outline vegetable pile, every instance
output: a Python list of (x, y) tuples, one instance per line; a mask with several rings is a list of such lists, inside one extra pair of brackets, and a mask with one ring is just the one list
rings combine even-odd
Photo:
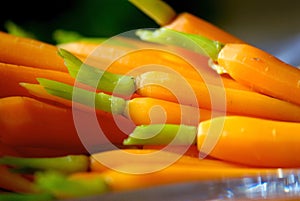
[(176, 13), (168, 4), (158, 0), (130, 0), (131, 3), (151, 17), (160, 27), (154, 30), (141, 29), (136, 31), (137, 38), (121, 37), (109, 42), (102, 38), (98, 40), (80, 39), (55, 45), (45, 43), (31, 38), (19, 36), (4, 32), (0, 32), (0, 131), (0, 200), (52, 200), (82, 197), (188, 181), (211, 180), (238, 177), (260, 176), (292, 171), (300, 167), (300, 70), (255, 47), (215, 26), (189, 13)]

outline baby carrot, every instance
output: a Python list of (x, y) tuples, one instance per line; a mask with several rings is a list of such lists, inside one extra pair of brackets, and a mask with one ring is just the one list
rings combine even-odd
[[(131, 164), (141, 165), (154, 164), (152, 165), (159, 164), (163, 165), (167, 162), (169, 162), (168, 158), (172, 158), (177, 159), (168, 164), (169, 165), (196, 166), (199, 168), (203, 167), (220, 168), (230, 168), (237, 167), (242, 168), (244, 166), (219, 160), (211, 159), (199, 159), (198, 156), (180, 155), (182, 154), (174, 152), (171, 150), (163, 150), (147, 148), (142, 149), (132, 148), (126, 148), (122, 149), (119, 149), (91, 154), (90, 159), (90, 172), (102, 172), (109, 169), (115, 169), (115, 170), (124, 165)], [(195, 148), (197, 149), (196, 145), (193, 149)]]
[[(0, 99), (0, 116), (1, 142), (12, 146), (46, 148), (70, 149), (76, 151), (75, 153), (86, 153), (86, 150), (80, 139), (73, 121), (72, 108), (60, 107), (48, 104), (29, 97), (17, 97), (8, 97)], [(98, 112), (99, 123), (104, 133), (111, 142), (117, 144), (121, 144), (126, 135), (117, 127), (111, 114), (103, 112)], [(87, 122), (90, 118), (89, 112), (83, 111), (78, 111)], [(101, 142), (90, 141), (96, 144), (101, 144)]]
[[(300, 138), (299, 134), (300, 130), (300, 124), (298, 123), (277, 121), (240, 116), (228, 116), (226, 117), (219, 117), (206, 121), (200, 123), (198, 129), (198, 135), (197, 144), (200, 151), (203, 143), (206, 136), (211, 135), (219, 136), (215, 146), (209, 155), (222, 160), (234, 162), (250, 166), (285, 168), (295, 168), (300, 167), (300, 162), (299, 158), (300, 150), (299, 146)], [(222, 126), (222, 131), (219, 133), (214, 132), (212, 125), (217, 126)]]
[[(69, 176), (74, 180), (83, 181), (87, 180), (87, 181), (96, 179), (105, 181), (112, 192), (132, 190), (169, 184), (175, 183), (196, 181), (215, 180), (227, 178), (235, 178), (255, 176), (262, 176), (270, 174), (275, 174), (278, 169), (264, 168), (224, 167), (222, 165), (216, 166), (205, 165), (205, 160), (202, 160), (203, 164), (202, 166), (200, 160), (199, 165), (191, 165), (173, 164), (161, 170), (149, 173), (139, 174), (132, 174), (124, 172), (113, 170), (107, 170), (103, 172), (95, 172), (75, 173)], [(137, 168), (141, 170), (145, 169), (146, 171), (149, 167), (149, 164), (147, 164), (136, 166), (135, 164), (131, 164), (127, 163), (123, 168), (130, 169), (135, 169)]]
[[(73, 77), (76, 77), (83, 64), (88, 65), (92, 68), (90, 70), (94, 75), (98, 79), (101, 74), (100, 72), (92, 69), (97, 68), (104, 70), (103, 67), (99, 67), (99, 64), (108, 63), (110, 64), (105, 71), (116, 74), (129, 75), (135, 76), (148, 71), (150, 69), (141, 67), (151, 64), (151, 70), (157, 70), (172, 73), (177, 73), (183, 77), (204, 82), (203, 75), (206, 79), (204, 80), (207, 82), (215, 83), (215, 80), (221, 80), (225, 87), (249, 90), (249, 88), (242, 85), (227, 76), (219, 75), (212, 69), (208, 65), (208, 58), (201, 56), (190, 51), (183, 50), (179, 53), (181, 56), (177, 56), (169, 52), (160, 49), (150, 48), (148, 44), (144, 44), (141, 50), (128, 53), (121, 57), (124, 47), (101, 45), (100, 51), (90, 52), (91, 56), (87, 55), (88, 59), (84, 63), (77, 57), (78, 49), (73, 50), (66, 46), (67, 49), (59, 49), (60, 55), (64, 58), (69, 71)], [(181, 58), (182, 54), (185, 54), (189, 57), (197, 57), (197, 63), (195, 64), (190, 63)], [(109, 55), (116, 55), (120, 54), (120, 57), (114, 58), (103, 58)], [(93, 59), (94, 55), (98, 55), (97, 59)], [(110, 59), (113, 61), (107, 61)], [(88, 82), (88, 79), (84, 80)]]
[[(294, 121), (299, 122), (300, 118), (300, 106), (253, 91), (234, 89), (226, 87), (216, 86), (207, 84), (191, 79), (186, 79), (183, 81), (174, 75), (161, 72), (148, 72), (136, 77), (136, 84), (138, 87), (137, 93), (142, 96), (155, 98), (175, 102), (180, 102), (180, 104), (190, 105), (207, 109), (212, 109), (212, 101), (217, 99), (220, 100), (220, 94), (223, 94), (225, 106), (221, 107), (215, 105), (213, 109), (226, 111), (229, 114), (236, 114), (240, 115), (258, 117), (276, 120), (289, 121)], [(188, 83), (194, 96), (186, 94), (187, 89), (185, 83), (186, 81)], [(175, 86), (173, 91), (168, 89), (169, 86)], [(214, 93), (218, 95), (214, 97)]]
[(4, 32), (0, 32), (0, 45), (1, 49), (0, 56), (0, 62), (34, 67), (39, 68), (48, 69), (67, 72), (67, 68), (65, 67), (63, 59), (57, 54), (57, 47), (53, 45), (39, 41), (34, 39), (16, 36)]
[(260, 49), (250, 45), (244, 44), (226, 44), (218, 55), (217, 61), (219, 65), (226, 69), (227, 72), (237, 81), (254, 89), (261, 93), (300, 105), (300, 70), (295, 67), (283, 62), (274, 56)]
[(213, 40), (219, 41), (223, 43), (246, 43), (242, 41), (242, 40), (211, 23), (192, 14), (190, 13), (185, 12), (178, 14), (176, 18), (171, 22), (163, 27), (183, 32), (193, 34), (201, 35)]
[[(219, 44), (217, 42), (195, 34), (188, 34), (164, 28), (161, 28), (154, 32), (146, 31), (140, 31), (139, 34), (144, 40), (165, 44), (165, 43), (179, 46), (191, 49), (194, 51), (203, 53), (210, 57), (230, 75), (234, 79), (240, 83), (250, 87), (259, 92), (275, 98), (276, 98), (300, 105), (300, 70), (282, 61), (270, 54), (256, 47), (246, 44)], [(190, 46), (186, 44), (185, 40), (191, 40), (199, 46)]]
[(75, 79), (71, 77), (68, 73), (64, 72), (57, 71), (37, 68), (19, 65), (9, 64), (0, 62), (0, 72), (1, 76), (0, 85), (0, 97), (15, 96), (30, 96), (27, 90), (20, 86), (19, 83), (21, 82), (34, 83), (38, 83), (35, 78), (42, 77), (59, 81), (64, 82), (70, 84), (74, 83)]
[[(136, 97), (128, 100), (103, 93), (97, 93), (75, 87), (55, 81), (44, 79), (38, 79), (41, 85), (51, 94), (65, 99), (74, 101), (89, 107), (95, 107), (95, 109), (105, 111), (117, 115), (121, 115), (131, 120), (136, 125), (156, 123), (165, 123), (163, 122), (179, 124), (182, 123), (189, 125), (197, 125), (201, 121), (211, 118), (211, 111), (186, 105), (181, 105), (176, 103), (163, 100), (146, 97)], [(72, 99), (72, 91), (78, 92), (74, 94), (78, 99)], [(86, 101), (91, 100), (93, 101)]]
[[(199, 17), (187, 12), (177, 13), (172, 8), (172, 7), (165, 2), (160, 0), (148, 0), (143, 3), (139, 1), (135, 0), (130, 0), (130, 2), (146, 14), (161, 26), (167, 28), (187, 33), (196, 34), (204, 36), (213, 40), (216, 40), (225, 43), (242, 43), (243, 41), (213, 24)], [(157, 6), (161, 4), (163, 6)]]

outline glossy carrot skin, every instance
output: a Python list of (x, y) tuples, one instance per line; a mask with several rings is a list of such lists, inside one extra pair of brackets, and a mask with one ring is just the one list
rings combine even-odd
[(39, 68), (55, 70), (60, 71), (67, 72), (67, 68), (65, 67), (63, 59), (57, 54), (57, 47), (53, 45), (46, 43), (33, 39), (20, 37), (9, 34), (5, 32), (0, 32), (0, 45), (1, 49), (0, 54), (0, 62), (13, 64), (20, 65), (29, 66)]
[(126, 110), (124, 113), (125, 116), (133, 121), (137, 125), (145, 125), (159, 123), (180, 124), (193, 125), (197, 125), (201, 121), (206, 120), (211, 118), (211, 111), (209, 110), (194, 107), (185, 105), (181, 105), (177, 103), (148, 97), (138, 97), (128, 101)]
[(185, 32), (188, 33), (201, 35), (206, 37), (210, 39), (219, 41), (223, 43), (244, 43), (242, 40), (218, 27), (205, 20), (186, 12), (184, 12), (177, 15), (177, 16), (172, 22), (164, 26), (164, 27), (179, 31)]
[[(235, 164), (213, 159), (199, 159), (197, 152), (197, 148), (194, 144), (191, 148), (184, 147), (184, 151), (185, 150), (190, 153), (182, 155), (179, 147), (173, 149), (163, 150), (161, 146), (148, 146), (141, 149), (124, 147), (123, 149), (119, 149), (103, 152), (95, 153), (90, 156), (90, 172), (102, 172), (106, 170), (112, 169), (116, 169), (120, 166), (127, 165), (133, 163), (137, 165), (158, 164), (165, 164), (163, 163), (169, 160), (165, 157), (171, 158), (172, 157), (177, 157), (170, 165), (195, 166), (199, 168), (205, 167), (218, 168), (233, 168), (237, 167), (241, 168), (246, 166)], [(107, 158), (109, 161), (110, 167), (105, 165), (102, 161), (107, 162)], [(125, 152), (129, 155), (124, 155)], [(149, 157), (152, 154), (157, 154)]]
[(300, 105), (300, 70), (278, 59), (272, 55), (262, 50), (250, 45), (242, 44), (226, 44), (224, 48), (219, 53), (217, 62), (228, 71), (229, 75), (237, 81), (252, 88), (257, 91), (264, 94), (296, 104)]
[[(275, 98), (253, 91), (236, 89), (225, 87), (209, 85), (195, 80), (185, 79), (185, 81), (189, 84), (189, 88), (185, 88), (184, 82), (181, 84), (180, 80), (170, 75), (169, 74), (168, 79), (161, 81), (151, 77), (156, 75), (150, 72), (140, 79), (140, 85), (137, 92), (140, 96), (149, 97), (175, 102), (180, 102), (181, 104), (204, 108), (208, 110), (212, 110), (212, 101), (216, 101), (217, 97), (221, 101), (223, 100), (219, 97), (224, 97), (224, 107), (222, 103), (213, 107), (215, 110), (224, 111), (229, 115), (234, 115), (232, 114), (240, 115), (264, 118), (269, 119), (287, 121), (300, 122), (300, 106), (286, 101)], [(169, 85), (176, 86), (176, 93), (175, 93), (167, 89)], [(192, 90), (193, 94), (185, 94), (188, 89)], [(150, 75), (149, 79), (146, 75)], [(154, 82), (156, 84), (150, 84)]]
[[(209, 159), (202, 159), (185, 155), (179, 157), (179, 159), (165, 167), (151, 172), (143, 173), (141, 172), (149, 170), (149, 163), (153, 167), (160, 167), (166, 159), (166, 153), (171, 155), (168, 157), (177, 156), (179, 154), (152, 149), (124, 149), (122, 150), (116, 150), (100, 153), (96, 153), (91, 156), (91, 167), (90, 172), (72, 174), (70, 178), (77, 180), (104, 179), (108, 184), (111, 190), (113, 191), (134, 190), (142, 188), (180, 182), (209, 180), (247, 176), (263, 175), (270, 173), (275, 173), (277, 169), (253, 168), (219, 160)], [(105, 158), (114, 163), (109, 167), (105, 166), (101, 161)], [(141, 156), (150, 154), (160, 152), (156, 157), (143, 157), (135, 158), (135, 156)], [(135, 174), (129, 173), (126, 170), (133, 172), (134, 169), (140, 172)], [(129, 155), (124, 158), (123, 152), (127, 152)]]
[(1, 76), (0, 83), (0, 98), (10, 96), (28, 96), (32, 97), (25, 88), (21, 87), (19, 83), (21, 82), (34, 83), (38, 83), (36, 78), (46, 78), (51, 79), (69, 84), (74, 84), (75, 79), (71, 77), (68, 73), (52, 70), (37, 68), (19, 65), (0, 63), (0, 72)]
[[(217, 143), (209, 155), (222, 160), (229, 161), (246, 165), (251, 166), (283, 168), (296, 168), (300, 167), (300, 162), (299, 158), (300, 150), (299, 146), (300, 140), (300, 123), (277, 121), (241, 116), (229, 116), (225, 117), (220, 117), (206, 121), (200, 123), (198, 129), (198, 139), (197, 141), (198, 149), (201, 150), (204, 138), (210, 134), (218, 135), (219, 137)], [(212, 125), (217, 126), (222, 126), (220, 133), (211, 133), (210, 128), (212, 129)], [(221, 125), (224, 120), (224, 126)]]
[[(248, 88), (238, 83), (226, 75), (218, 75), (208, 64), (208, 58), (194, 53), (190, 51), (183, 50), (171, 52), (166, 50), (164, 52), (161, 47), (156, 49), (139, 41), (133, 41), (133, 43), (140, 43), (137, 48), (142, 48), (140, 49), (133, 49), (117, 46), (93, 44), (95, 45), (92, 49), (88, 43), (86, 48), (84, 48), (85, 44), (79, 43), (78, 46), (82, 47), (77, 49), (77, 43), (67, 44), (61, 47), (76, 55), (77, 58), (84, 57), (83, 61), (87, 64), (117, 74), (129, 74), (135, 76), (144, 72), (153, 71), (153, 70), (179, 74), (183, 77), (200, 81), (204, 81), (203, 77), (205, 77), (205, 82), (214, 83), (221, 80), (226, 87), (248, 90)], [(97, 49), (97, 46), (102, 48)]]
[[(13, 147), (17, 146), (26, 147), (68, 149), (72, 150), (76, 153), (86, 153), (87, 151), (83, 145), (75, 127), (71, 108), (55, 106), (29, 97), (17, 97), (8, 97), (0, 99), (0, 116), (1, 142)], [(123, 140), (127, 135), (116, 126), (114, 122), (114, 118), (110, 114), (103, 112), (99, 112), (97, 115), (101, 128), (107, 137), (112, 143), (121, 144)], [(83, 111), (79, 111), (79, 115), (87, 122), (81, 122), (87, 125), (90, 120), (91, 116), (89, 112)], [(95, 141), (92, 133), (91, 136), (87, 134), (86, 139), (93, 144), (98, 145), (102, 142)], [(118, 119), (121, 121), (126, 121), (125, 117), (124, 119)], [(88, 133), (91, 128), (87, 128), (86, 131)]]

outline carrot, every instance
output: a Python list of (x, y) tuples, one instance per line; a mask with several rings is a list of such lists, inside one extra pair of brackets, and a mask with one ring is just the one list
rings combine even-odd
[[(174, 75), (160, 72), (148, 72), (136, 77), (136, 83), (139, 87), (137, 92), (139, 95), (175, 102), (180, 102), (180, 104), (191, 105), (195, 107), (225, 111), (230, 115), (234, 114), (264, 118), (276, 120), (300, 122), (300, 109), (299, 105), (294, 104), (252, 91), (235, 89), (224, 87), (211, 85), (207, 85), (201, 82), (195, 80), (189, 79), (182, 80)], [(219, 105), (212, 106), (212, 101), (218, 101)], [(225, 106), (221, 103), (222, 97)], [(186, 91), (190, 89), (191, 90), (190, 94)]]
[[(209, 135), (219, 136), (215, 146), (211, 152), (206, 154), (222, 160), (229, 161), (251, 166), (284, 168), (295, 168), (300, 167), (300, 161), (298, 156), (300, 152), (299, 144), (300, 140), (299, 131), (300, 133), (300, 124), (298, 123), (277, 121), (240, 116), (229, 116), (225, 117), (220, 117), (199, 123), (197, 144), (200, 151), (205, 137)], [(214, 132), (214, 128), (220, 126), (223, 130), (219, 133)]]
[(235, 80), (254, 89), (261, 93), (300, 105), (300, 70), (280, 60), (274, 56), (260, 49), (250, 45), (244, 44), (226, 44), (219, 53), (217, 61)]
[(39, 41), (34, 39), (16, 36), (4, 32), (0, 32), (0, 45), (1, 49), (0, 56), (0, 62), (13, 64), (20, 65), (29, 66), (39, 68), (48, 69), (66, 72), (67, 70), (64, 64), (63, 60), (57, 53), (57, 47), (53, 45)]
[[(187, 150), (185, 146), (176, 145), (178, 146), (176, 146), (168, 147), (168, 151), (175, 152), (173, 153), (177, 153), (181, 154), (179, 153), (183, 152), (181, 151), (186, 149), (186, 151), (184, 151), (184, 155), (187, 156), (194, 157), (198, 158), (199, 156), (199, 151), (196, 145), (192, 145), (187, 148)], [(142, 148), (143, 149), (161, 150), (167, 147), (163, 145), (143, 145)]]
[(10, 191), (21, 193), (36, 193), (39, 191), (38, 190), (34, 184), (34, 183), (24, 177), (20, 174), (15, 173), (11, 172), (11, 171), (8, 167), (4, 165), (0, 165), (0, 188), (5, 190)]
[[(69, 149), (77, 152), (82, 152), (86, 153), (86, 148), (84, 147), (74, 124), (72, 112), (72, 108), (54, 106), (28, 97), (8, 97), (0, 99), (0, 123), (1, 135), (0, 140), (1, 142), (11, 146), (18, 146), (44, 148), (48, 148)], [(126, 135), (117, 127), (112, 116), (108, 113), (103, 112), (98, 114), (99, 124), (104, 133), (112, 143), (120, 144)], [(88, 125), (91, 118), (90, 112), (79, 111), (78, 115), (86, 121), (81, 123)], [(95, 135), (90, 134), (86, 136), (87, 141), (94, 145), (98, 145), (102, 143), (94, 140)], [(86, 132), (92, 133), (87, 126)], [(125, 120), (119, 119), (120, 123)]]
[[(164, 50), (160, 47), (153, 47), (147, 44), (137, 44), (137, 46), (141, 46), (141, 49), (134, 48), (128, 49), (121, 46), (104, 45), (100, 45), (98, 50), (95, 43), (94, 51), (91, 52), (87, 51), (81, 51), (82, 48), (73, 48), (78, 46), (74, 42), (70, 45), (62, 45), (59, 51), (66, 61), (82, 60), (77, 55), (85, 55), (86, 58), (85, 63), (91, 66), (102, 69), (108, 72), (118, 74), (129, 74), (135, 76), (148, 71), (153, 70), (179, 74), (184, 77), (214, 84), (220, 80), (227, 87), (248, 90), (250, 89), (238, 83), (226, 75), (218, 75), (208, 64), (208, 58), (199, 56), (199, 55), (189, 51), (182, 50), (172, 53), (166, 49)], [(71, 66), (66, 63), (66, 64), (70, 71), (74, 70), (75, 66)], [(80, 68), (83, 62), (80, 62), (76, 68)], [(144, 43), (139, 41), (134, 43)], [(89, 49), (90, 44), (86, 47)], [(66, 51), (70, 52), (68, 55)], [(71, 53), (75, 55), (70, 55)]]
[[(102, 92), (98, 93), (92, 92), (78, 87), (74, 87), (60, 82), (44, 79), (38, 79), (41, 85), (51, 94), (67, 100), (72, 100), (77, 103), (82, 104), (90, 108), (94, 108), (98, 111), (102, 111), (111, 113), (115, 115), (120, 115), (131, 121), (136, 125), (156, 123), (173, 123), (178, 124), (183, 123), (189, 125), (198, 125), (199, 121), (205, 120), (211, 118), (212, 112), (208, 110), (180, 104), (163, 100), (146, 97), (136, 97), (127, 100), (120, 97), (109, 95)], [(223, 112), (216, 112), (212, 114), (217, 116), (223, 114)], [(73, 91), (77, 92), (73, 95)], [(74, 96), (78, 98), (73, 99)]]
[[(223, 167), (221, 164), (218, 166), (205, 165), (206, 160), (202, 160), (203, 164), (202, 166), (200, 161), (198, 166), (188, 165), (174, 164), (167, 167), (158, 171), (148, 173), (140, 174), (128, 173), (120, 171), (112, 170), (107, 170), (103, 172), (95, 172), (75, 173), (69, 176), (73, 181), (83, 181), (104, 180), (108, 185), (111, 191), (120, 191), (135, 190), (143, 188), (152, 187), (167, 184), (196, 181), (201, 181), (210, 180), (210, 181), (227, 178), (235, 178), (255, 176), (262, 176), (276, 173), (278, 169), (251, 168), (227, 167)], [(147, 164), (136, 166), (136, 164), (126, 164), (123, 168), (134, 170), (149, 170), (149, 164)], [(151, 164), (154, 166), (155, 164)]]
[[(198, 156), (182, 155), (171, 150), (164, 150), (154, 149), (149, 147), (149, 148), (138, 149), (136, 148), (127, 148), (95, 153), (90, 156), (90, 172), (102, 172), (106, 170), (111, 169), (117, 170), (118, 168), (128, 164), (143, 165), (149, 164), (158, 165), (158, 164), (167, 166), (171, 165), (194, 166), (201, 167), (222, 168), (244, 167), (244, 166), (212, 159), (199, 159)], [(194, 153), (196, 148), (196, 146), (192, 147)], [(168, 159), (173, 158), (171, 161)]]
[[(156, 22), (161, 27), (163, 27), (183, 32), (188, 33), (196, 34), (204, 36), (213, 40), (216, 40), (225, 43), (231, 42), (232, 43), (243, 43), (243, 41), (213, 24), (199, 17), (187, 12), (177, 13), (175, 11), (172, 7), (165, 2), (160, 0), (149, 0), (144, 3), (136, 0), (130, 0), (130, 2), (138, 8)], [(158, 5), (159, 9), (156, 9)]]
[(32, 67), (17, 65), (12, 64), (0, 63), (0, 73), (2, 77), (0, 81), (0, 98), (10, 96), (30, 96), (27, 90), (20, 86), (19, 83), (21, 82), (34, 83), (38, 83), (35, 78), (42, 77), (59, 81), (70, 84), (74, 83), (75, 79), (71, 77), (68, 73), (45, 69), (36, 68)]
[[(121, 172), (110, 170), (105, 172), (101, 175), (108, 183), (112, 191), (134, 190), (148, 187), (174, 183), (209, 180), (211, 181), (214, 180), (228, 178), (236, 178), (272, 174), (276, 173), (276, 170), (251, 169), (243, 168), (218, 168), (206, 167), (206, 168), (195, 166), (186, 166), (174, 165), (161, 170), (156, 172), (141, 175), (137, 174), (128, 174)], [(138, 167), (147, 169), (148, 164), (147, 165)], [(129, 163), (127, 168), (134, 168)]]
[(185, 105), (181, 105), (176, 103), (162, 100), (148, 97), (139, 97), (141, 98), (136, 98), (129, 100), (126, 110), (123, 114), (128, 118), (129, 118), (137, 125), (142, 125), (162, 123), (177, 124), (195, 125), (199, 122), (205, 120), (210, 119), (212, 114), (210, 110), (203, 109), (189, 106)]
[[(188, 34), (164, 28), (162, 28), (153, 32), (145, 30), (141, 30), (139, 34), (144, 40), (165, 44), (165, 43), (187, 48), (206, 55), (223, 68), (234, 79), (238, 82), (266, 95), (300, 105), (300, 70), (291, 65), (285, 63), (274, 56), (256, 47), (246, 44), (233, 44), (231, 43), (223, 44), (195, 34)], [(185, 43), (190, 40), (199, 46), (190, 46)]]
[(171, 22), (163, 27), (183, 32), (188, 33), (195, 34), (207, 37), (207, 38), (225, 43), (245, 43), (244, 41), (236, 37), (213, 24), (190, 13), (184, 12), (179, 14), (178, 14), (176, 18)]

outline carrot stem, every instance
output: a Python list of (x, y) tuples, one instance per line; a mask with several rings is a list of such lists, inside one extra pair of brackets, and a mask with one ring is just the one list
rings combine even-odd
[(165, 28), (160, 28), (153, 31), (145, 30), (141, 29), (136, 32), (136, 35), (140, 37), (140, 39), (146, 41), (159, 43), (163, 44), (179, 46), (196, 52), (202, 54), (206, 55), (214, 60), (216, 60), (218, 56), (218, 54), (224, 45), (221, 43), (217, 41), (209, 39), (205, 37), (198, 35), (179, 32), (171, 29)]
[(183, 125), (169, 124), (153, 124), (149, 125), (143, 125), (137, 126), (131, 134), (123, 142), (124, 145), (165, 145), (171, 143), (175, 145), (187, 145), (194, 144), (196, 139), (196, 127), (192, 126)]
[(89, 157), (85, 155), (67, 155), (69, 156), (55, 157), (44, 157), (30, 158), (20, 157), (4, 156), (0, 158), (0, 164), (9, 165), (14, 167), (15, 168), (28, 168), (36, 170), (51, 170), (60, 171), (66, 173), (72, 173), (80, 171), (87, 171), (89, 166)]
[(135, 91), (135, 87), (134, 78), (130, 76), (123, 75), (107, 72), (109, 71), (104, 71), (98, 68), (95, 68), (83, 63), (83, 62), (71, 53), (63, 49), (59, 49), (58, 51), (61, 57), (63, 57), (70, 74), (73, 77), (79, 82), (89, 85), (101, 90), (108, 92), (112, 92), (118, 94), (127, 95), (131, 95)]
[[(180, 105), (180, 104), (163, 100), (146, 97), (137, 97), (127, 100), (100, 92), (100, 93), (93, 92), (54, 81), (45, 79), (38, 79), (48, 92), (49, 93), (55, 96), (61, 97), (99, 110), (121, 115), (132, 121), (137, 125), (156, 123), (170, 123), (179, 124), (181, 123), (189, 125), (197, 125), (201, 121), (211, 118), (211, 111), (186, 105)], [(74, 95), (72, 94), (74, 90)]]
[(35, 175), (36, 177), (36, 184), (40, 189), (53, 195), (55, 198), (60, 199), (73, 198), (77, 198), (105, 193), (109, 190), (107, 185), (103, 178), (81, 179), (72, 179), (66, 175), (59, 173), (61, 172), (55, 172), (51, 171), (49, 172), (39, 172)]
[[(103, 93), (104, 92), (97, 93), (82, 89), (83, 88), (74, 87), (70, 85), (46, 79), (40, 78), (38, 80), (39, 82), (50, 94), (58, 96), (68, 100), (72, 100), (75, 99), (75, 101), (89, 106), (94, 107), (97, 109), (105, 111), (110, 112), (113, 114), (122, 114), (124, 110), (126, 105), (126, 101), (122, 98), (121, 98)], [(75, 94), (73, 97), (73, 89)]]
[(130, 2), (142, 11), (157, 23), (157, 24), (162, 26), (167, 24), (173, 20), (176, 15), (176, 11), (166, 3), (164, 1), (160, 0), (129, 0), (129, 2)]

